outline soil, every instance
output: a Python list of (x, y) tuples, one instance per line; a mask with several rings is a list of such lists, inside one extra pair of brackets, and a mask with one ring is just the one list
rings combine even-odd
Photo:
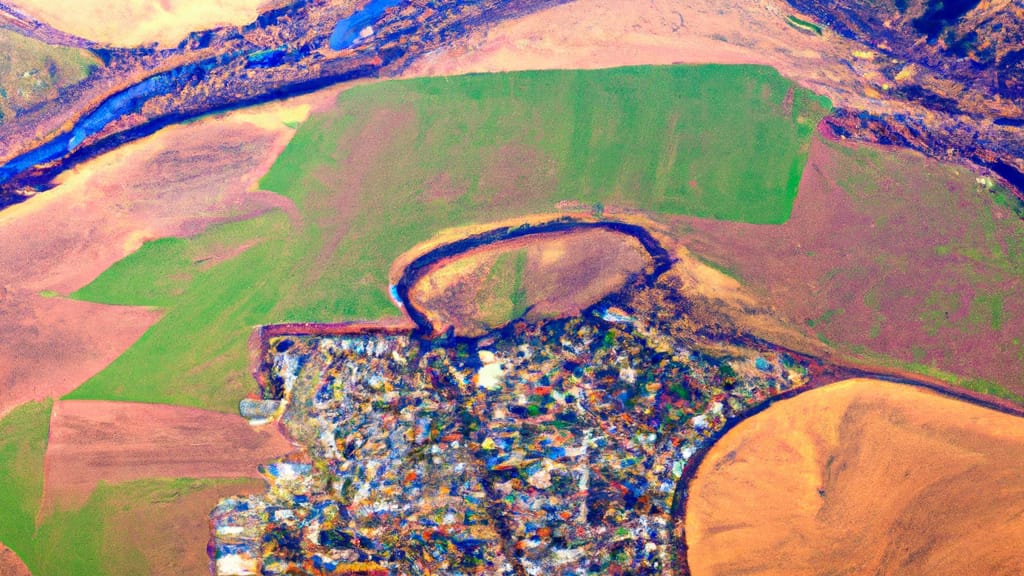
[(689, 563), (693, 575), (760, 574), (810, 575), (826, 573), (869, 574), (1018, 574), (1024, 566), (1024, 419), (948, 398), (920, 388), (872, 380), (849, 380), (786, 399), (737, 425), (712, 447), (691, 483), (685, 523)]
[(0, 576), (31, 576), (30, 571), (16, 553), (0, 543)]
[(25, 402), (60, 396), (70, 392), (112, 362), (160, 318), (161, 312), (152, 309), (98, 304), (58, 298), (47, 298), (26, 290), (9, 291), (0, 303), (0, 325), (4, 326), (4, 338), (0, 339), (0, 354), (5, 360), (0, 365), (0, 417)]

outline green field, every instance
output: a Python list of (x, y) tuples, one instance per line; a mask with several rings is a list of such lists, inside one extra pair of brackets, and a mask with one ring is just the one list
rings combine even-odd
[[(175, 403), (232, 412), (252, 384), (246, 372), (246, 339), (252, 326), (263, 323), (378, 318), (399, 313), (387, 296), (387, 269), (396, 256), (444, 228), (551, 210), (561, 199), (634, 207), (651, 211), (762, 223), (783, 222), (788, 218), (806, 157), (809, 137), (830, 104), (763, 66), (676, 66), (480, 75), (387, 82), (356, 87), (341, 94), (335, 108), (306, 120), (260, 185), (294, 200), (302, 222), (292, 222), (278, 211), (247, 222), (218, 226), (194, 238), (156, 241), (117, 264), (73, 296), (102, 302), (162, 306), (167, 315), (118, 360), (67, 397)], [(208, 256), (252, 243), (248, 249), (227, 259)]]
[(500, 254), (483, 281), (477, 294), (477, 308), (479, 312), (479, 319), (487, 326), (498, 327), (525, 314), (527, 307), (527, 298), (524, 275), (527, 261), (527, 254), (525, 248), (516, 251)]
[(0, 491), (0, 541), (25, 559), (32, 550), (36, 518), (43, 492), (43, 479), (44, 459), (49, 431), (49, 424), (52, 401), (40, 403), (32, 402), (18, 407), (0, 420), (0, 477), (2, 484)]
[[(84, 506), (76, 510), (55, 512), (43, 517), (38, 527), (34, 526), (34, 513), (28, 518), (30, 531), (26, 540), (1, 540), (17, 552), (35, 576), (115, 576), (153, 573), (153, 562), (160, 563), (163, 573), (167, 573), (179, 563), (195, 564), (173, 553), (181, 543), (162, 539), (162, 531), (173, 530), (176, 524), (187, 520), (180, 517), (195, 511), (185, 503), (205, 489), (218, 488), (230, 490), (248, 484), (249, 480), (180, 478), (143, 480), (114, 485), (100, 484)], [(6, 526), (9, 521), (17, 521), (20, 526), (26, 519), (0, 510), (0, 526)], [(0, 539), (11, 533), (6, 529), (0, 529)], [(196, 519), (200, 525), (205, 524), (200, 514)], [(203, 507), (213, 504), (204, 500)]]

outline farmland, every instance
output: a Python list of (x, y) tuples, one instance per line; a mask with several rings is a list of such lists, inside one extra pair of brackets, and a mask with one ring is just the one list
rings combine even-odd
[(778, 403), (739, 424), (712, 447), (691, 485), (685, 523), (692, 574), (821, 574), (821, 567), (854, 573), (947, 574), (968, 573), (1011, 574), (1024, 564), (1018, 536), (1024, 531), (1024, 489), (1018, 480), (1024, 472), (1024, 419), (968, 404), (907, 386), (870, 380), (850, 380), (804, 393)]
[(977, 175), (954, 165), (940, 163), (911, 152), (845, 144), (816, 136), (812, 141), (810, 157), (791, 220), (778, 227), (763, 227), (680, 218), (677, 229), (684, 243), (719, 266), (734, 271), (761, 300), (777, 307), (779, 313), (808, 334), (862, 365), (895, 367), (940, 378), (953, 384), (1021, 401), (1024, 370), (1024, 309), (1019, 299), (1010, 298), (1024, 287), (1024, 228), (1011, 202)]
[[(296, 208), (292, 216), (276, 211), (247, 221), (221, 225), (194, 237), (159, 242), (132, 255), (77, 293), (77, 297), (117, 304), (159, 304), (166, 313), (133, 347), (67, 398), (166, 402), (232, 412), (248, 388), (245, 343), (250, 326), (264, 323), (379, 318), (399, 313), (388, 297), (386, 263), (444, 228), (550, 210), (563, 200), (762, 223), (786, 221), (793, 203), (812, 130), (828, 104), (789, 83), (771, 69), (757, 67), (633, 67), (594, 71), (537, 72), (420, 79), (360, 86), (342, 93), (334, 108), (309, 117), (259, 185), (290, 199)], [(216, 245), (224, 257), (210, 260), (195, 256)], [(730, 95), (725, 106), (710, 104), (714, 95)], [(646, 137), (654, 126), (664, 128), (661, 139)], [(573, 114), (575, 122), (560, 121), (565, 114)]]

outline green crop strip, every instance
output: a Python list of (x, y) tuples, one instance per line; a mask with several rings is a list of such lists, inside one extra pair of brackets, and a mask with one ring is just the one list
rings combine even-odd
[(786, 22), (792, 27), (798, 30), (811, 33), (820, 36), (824, 33), (821, 27), (811, 22), (804, 20), (792, 15), (788, 15), (786, 18)]

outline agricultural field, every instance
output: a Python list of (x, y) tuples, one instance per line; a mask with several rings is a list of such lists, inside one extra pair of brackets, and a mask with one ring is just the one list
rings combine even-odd
[[(917, 3), (697, 0), (481, 0), (280, 2), (276, 0), (14, 0), (0, 5), (0, 421), (0, 576), (232, 574), (246, 538), (251, 560), (303, 573), (446, 572), (455, 565), (496, 573), (576, 573), (580, 557), (592, 572), (685, 575), (850, 573), (1020, 572), (1024, 385), (1024, 168), (1020, 9), (988, 1), (965, 13)], [(556, 221), (569, 228), (490, 243), (479, 233)], [(460, 239), (473, 245), (407, 276), (412, 260)], [(644, 234), (618, 234), (593, 223), (632, 226)], [(891, 15), (882, 31), (868, 15)]]
[(691, 572), (695, 576), (747, 573), (788, 575), (819, 574), (821, 565), (855, 573), (945, 574), (968, 573), (1011, 574), (1024, 563), (1019, 541), (1024, 529), (1024, 488), (1018, 480), (1024, 475), (1024, 420), (904, 385), (870, 380), (851, 380), (813, 390), (775, 404), (727, 432), (708, 453), (690, 486), (685, 525)]
[(41, 514), (80, 508), (101, 483), (116, 484), (153, 478), (236, 479), (260, 479), (258, 465), (289, 450), (292, 446), (272, 428), (255, 429), (243, 420), (227, 414), (177, 406), (120, 402), (60, 400), (53, 404), (45, 464), (46, 474)]
[[(115, 484), (103, 482), (88, 495), (87, 500), (70, 507), (43, 510), (44, 470), (52, 403), (47, 401), (22, 405), (0, 420), (0, 477), (4, 478), (4, 490), (0, 492), (0, 542), (15, 551), (36, 576), (88, 576), (133, 573), (168, 574), (200, 574), (205, 568), (206, 512), (223, 496), (257, 489), (262, 483), (251, 479), (147, 479)], [(164, 533), (178, 534), (174, 539), (163, 538)], [(126, 542), (120, 534), (132, 534)], [(163, 542), (160, 546), (152, 546), (155, 541)]]
[[(597, 71), (537, 72), (409, 80), (356, 87), (340, 94), (336, 107), (308, 118), (259, 185), (292, 200), (294, 212), (274, 211), (254, 219), (217, 226), (195, 237), (165, 240), (144, 246), (76, 293), (74, 297), (112, 304), (161, 306), (165, 316), (128, 351), (66, 398), (165, 402), (232, 412), (248, 389), (246, 340), (251, 326), (264, 323), (378, 318), (399, 314), (389, 297), (386, 263), (443, 228), (552, 210), (560, 200), (760, 223), (785, 222), (790, 212), (813, 129), (829, 104), (781, 78), (774, 70), (757, 67), (630, 67)], [(726, 106), (711, 105), (709, 98), (729, 94)], [(654, 126), (664, 130), (662, 138), (647, 138)], [(569, 112), (576, 122), (557, 120)]]
[(43, 465), (46, 448), (52, 402), (25, 403), (0, 420), (0, 477), (4, 478), (4, 490), (0, 492), (0, 506), (3, 522), (0, 526), (0, 542), (19, 553), (23, 559), (27, 559), (27, 552), (33, 544), (36, 518), (41, 503), (43, 490)]
[(732, 272), (765, 302), (776, 306), (783, 316), (846, 357), (865, 366), (882, 365), (937, 377), (954, 384), (1020, 401), (1024, 393), (1024, 309), (1017, 295), (1024, 289), (1024, 231), (1016, 201), (1007, 191), (963, 168), (927, 159), (913, 152), (849, 145), (816, 136), (812, 141), (810, 157), (791, 220), (779, 227), (760, 227), (683, 218), (677, 229), (684, 243), (719, 266)]
[(163, 314), (159, 308), (91, 303), (66, 297), (139, 248), (146, 240), (195, 235), (213, 224), (242, 220), (288, 204), (276, 195), (252, 190), (295, 131), (284, 123), (300, 121), (322, 95), (199, 120), (186, 126), (172, 127), (85, 164), (62, 178), (61, 185), (31, 201), (5, 210), (0, 215), (0, 268), (5, 271), (0, 307), (8, 337), (0, 341), (0, 352), (6, 359), (0, 366), (0, 415), (27, 401), (61, 397), (104, 368), (135, 342)]
[(148, 479), (116, 484), (102, 484), (94, 490), (85, 504), (77, 509), (55, 511), (41, 517), (32, 543), (20, 549), (30, 551), (21, 555), (36, 576), (86, 576), (132, 574), (203, 574), (207, 569), (205, 543), (208, 537), (206, 514), (220, 497), (255, 490), (261, 485), (260, 481), (231, 479), (224, 480), (176, 478), (172, 479)]

